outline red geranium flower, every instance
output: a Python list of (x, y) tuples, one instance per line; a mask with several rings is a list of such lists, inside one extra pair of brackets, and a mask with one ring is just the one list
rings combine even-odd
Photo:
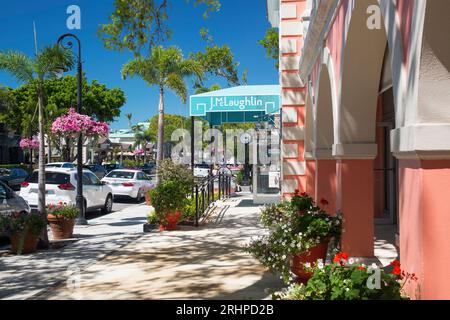
[(344, 252), (339, 252), (341, 253), (336, 254), (333, 260), (334, 264), (335, 263), (341, 262), (341, 260), (348, 261), (349, 256), (348, 255), (348, 254)]
[(326, 199), (322, 198), (320, 201), (321, 204), (325, 206), (326, 205), (330, 204), (329, 203)]
[(295, 195), (298, 195), (300, 193), (299, 189), (295, 189)]
[(306, 192), (302, 192), (301, 195), (303, 197), (307, 196), (307, 193)]
[(402, 271), (399, 266), (397, 266), (392, 270), (392, 274), (397, 275), (401, 275), (402, 273)]
[(397, 260), (395, 260), (393, 261), (389, 264), (395, 267), (400, 267), (401, 265), (399, 261)]
[(363, 271), (365, 270), (365, 267), (364, 266), (360, 266), (356, 269)]

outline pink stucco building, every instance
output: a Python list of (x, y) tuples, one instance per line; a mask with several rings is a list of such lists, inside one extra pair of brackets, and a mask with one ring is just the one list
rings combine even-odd
[(310, 193), (317, 199), (326, 198), (330, 203), (329, 210), (342, 212), (345, 220), (342, 247), (354, 257), (374, 257), (374, 224), (382, 222), (397, 225), (396, 235), (403, 269), (417, 274), (419, 281), (407, 288), (411, 297), (417, 299), (450, 299), (450, 40), (450, 19), (446, 16), (450, 10), (449, 0), (267, 0), (269, 19), (280, 32), (280, 83), (282, 87), (282, 157), (283, 195), (288, 198), (297, 189)]

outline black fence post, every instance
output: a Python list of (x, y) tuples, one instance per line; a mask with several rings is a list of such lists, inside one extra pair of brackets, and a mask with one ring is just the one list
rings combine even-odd
[(205, 189), (203, 184), (202, 186), (202, 215), (204, 214), (205, 210)]
[(208, 205), (209, 206), (211, 202), (210, 197), (210, 186), (209, 188), (210, 181), (210, 177), (208, 177), (206, 184), (207, 191), (207, 195)]

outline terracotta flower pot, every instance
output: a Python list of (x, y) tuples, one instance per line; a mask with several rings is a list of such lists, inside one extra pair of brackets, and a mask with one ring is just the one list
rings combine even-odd
[(22, 235), (22, 233), (18, 234), (14, 234), (10, 236), (11, 246), (11, 250), (13, 253), (20, 254), (25, 254), (35, 252), (37, 249), (38, 240), (39, 236), (34, 234), (31, 232), (27, 230), (26, 232), (25, 230), (25, 236), (22, 248), (20, 248), (20, 244)]
[(149, 193), (147, 193), (149, 192), (145, 193), (145, 197), (146, 205), (150, 205), (148, 206), (152, 205), (151, 197)]
[(166, 215), (167, 224), (160, 224), (160, 231), (173, 231), (178, 229), (178, 222), (181, 218), (182, 214), (181, 212), (177, 212), (175, 213), (171, 213)]
[(54, 239), (57, 240), (72, 238), (73, 234), (73, 231), (75, 223), (75, 219), (67, 219), (63, 217), (60, 217), (50, 214), (49, 213), (47, 217), (49, 222), (53, 236)]
[(311, 248), (307, 251), (301, 254), (295, 255), (292, 257), (291, 266), (291, 270), (297, 277), (297, 281), (300, 282), (305, 283), (311, 278), (312, 274), (304, 269), (304, 264), (308, 263), (312, 264), (317, 262), (317, 260), (321, 259), (325, 261), (327, 253), (328, 245), (330, 240), (327, 240), (322, 243), (316, 246)]

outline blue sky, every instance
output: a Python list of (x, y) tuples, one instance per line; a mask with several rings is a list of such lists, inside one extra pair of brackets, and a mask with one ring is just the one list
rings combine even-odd
[[(97, 36), (97, 26), (106, 22), (113, 9), (113, 0), (22, 0), (3, 2), (0, 14), (0, 50), (15, 49), (30, 55), (34, 54), (34, 44), (32, 22), (36, 23), (38, 35), (38, 44), (40, 48), (54, 43), (62, 33), (72, 32), (78, 35), (82, 42), (84, 69), (89, 80), (95, 79), (111, 87), (119, 87), (123, 89), (128, 101), (122, 108), (121, 117), (110, 126), (114, 129), (128, 127), (124, 114), (130, 111), (133, 115), (133, 122), (143, 121), (157, 113), (158, 93), (156, 88), (152, 88), (138, 78), (123, 81), (120, 76), (121, 66), (133, 56), (127, 52), (121, 53), (105, 49)], [(276, 84), (279, 79), (272, 60), (266, 59), (264, 49), (256, 42), (264, 36), (266, 28), (270, 27), (266, 17), (266, 0), (222, 0), (222, 9), (206, 20), (202, 19), (203, 7), (194, 8), (193, 4), (187, 4), (185, 0), (170, 0), (171, 5), (169, 10), (170, 26), (174, 33), (167, 45), (173, 44), (179, 46), (186, 56), (191, 52), (203, 50), (205, 45), (199, 34), (200, 27), (208, 27), (217, 45), (228, 44), (235, 55), (236, 60), (240, 62), (240, 72), (248, 68), (248, 84)], [(66, 8), (73, 4), (81, 7), (81, 30), (68, 30), (66, 26)], [(189, 105), (184, 105), (176, 96), (169, 92), (166, 95), (166, 112), (187, 115)], [(0, 71), (0, 85), (17, 87), (18, 83), (6, 73)], [(221, 82), (214, 78), (211, 82)]]

